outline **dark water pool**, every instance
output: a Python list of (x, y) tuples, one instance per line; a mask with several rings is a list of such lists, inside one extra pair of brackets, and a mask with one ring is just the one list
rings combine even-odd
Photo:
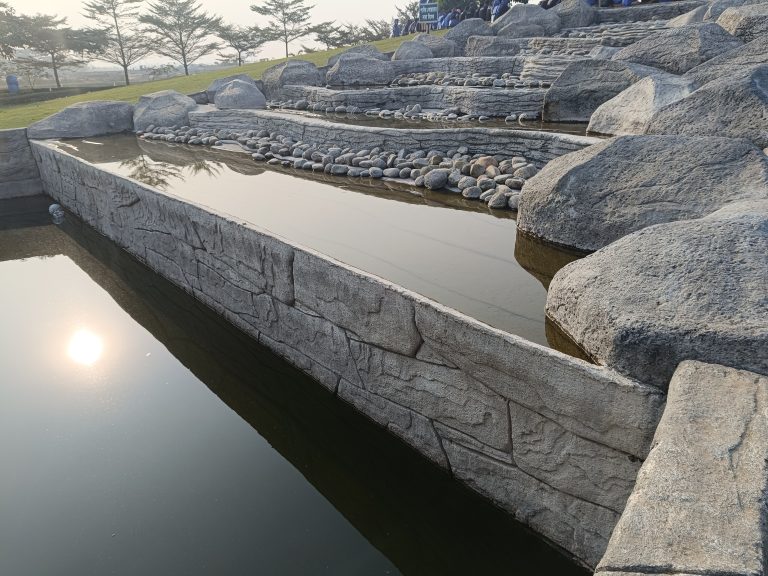
[(315, 176), (290, 169), (272, 169), (243, 154), (141, 140), (129, 135), (84, 141), (69, 141), (58, 144), (64, 149), (107, 170), (127, 176), (179, 196), (251, 222), (278, 235), (403, 286), (496, 327), (546, 345), (545, 314), (546, 280), (525, 270), (533, 266), (552, 271), (578, 256), (562, 250), (524, 251), (529, 256), (523, 267), (516, 257), (525, 238), (519, 239), (512, 212), (489, 210), (483, 203), (466, 200), (456, 194), (430, 191), (372, 181), (369, 185), (343, 177)]
[(496, 510), (212, 313), (71, 217), (60, 228), (47, 225), (47, 199), (0, 204), (0, 300), (4, 319), (0, 326), (0, 452), (4, 459), (0, 476), (0, 574), (12, 576), (191, 575), (406, 575), (586, 574)]

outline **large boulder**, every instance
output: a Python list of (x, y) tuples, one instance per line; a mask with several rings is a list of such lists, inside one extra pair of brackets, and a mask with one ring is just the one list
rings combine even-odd
[(253, 83), (240, 80), (234, 80), (220, 88), (216, 94), (214, 102), (217, 108), (222, 110), (233, 109), (266, 109), (266, 98), (258, 88)]
[(768, 3), (763, 3), (745, 6), (729, 8), (722, 13), (717, 22), (723, 29), (746, 42), (761, 38), (768, 36)]
[(594, 111), (601, 105), (617, 95), (639, 80), (649, 75), (660, 73), (657, 69), (635, 64), (608, 60), (586, 59), (570, 63), (556, 79), (546, 94), (543, 107), (543, 117), (544, 121), (567, 122), (588, 122)]
[(616, 61), (632, 62), (661, 69), (674, 74), (682, 74), (702, 63), (741, 45), (741, 41), (724, 30), (719, 25), (711, 23), (702, 23), (678, 28), (673, 28), (652, 34), (644, 39), (624, 48), (612, 58)]
[(685, 77), (693, 80), (701, 86), (716, 79), (739, 72), (745, 72), (757, 65), (765, 64), (768, 60), (768, 34), (741, 46), (737, 47), (692, 69), (686, 73)]
[(701, 360), (768, 375), (768, 299), (765, 294), (768, 275), (768, 200), (731, 204), (703, 218), (653, 226), (630, 235), (591, 255), (560, 270), (550, 285), (546, 308), (548, 316), (595, 360), (637, 380), (665, 388), (678, 364), (685, 360)]
[(322, 85), (324, 80), (322, 72), (312, 63), (300, 60), (289, 60), (289, 61), (269, 68), (262, 73), (262, 78), (264, 90), (263, 91), (267, 98), (273, 99), (278, 98), (283, 87), (288, 85), (307, 86), (318, 86)]
[(214, 80), (208, 87), (206, 90), (207, 99), (207, 103), (213, 103), (217, 93), (220, 89), (234, 80), (238, 80), (256, 85), (253, 78), (246, 74), (238, 74)]
[(132, 131), (134, 126), (133, 121), (134, 107), (130, 103), (115, 101), (95, 101), (75, 104), (29, 126), (27, 130), (28, 137), (32, 139), (63, 138), (82, 138), (113, 134)]
[(142, 131), (151, 125), (162, 127), (183, 126), (189, 123), (189, 112), (195, 109), (197, 105), (193, 99), (172, 90), (166, 90), (141, 96), (135, 108), (133, 118), (135, 131)]
[(562, 27), (561, 21), (555, 10), (546, 10), (536, 4), (530, 4), (514, 3), (506, 13), (495, 21), (492, 25), (492, 30), (499, 36), (506, 36), (515, 34), (515, 27), (534, 25), (539, 26), (544, 30), (544, 36), (551, 36), (559, 32)]
[(506, 30), (504, 35), (496, 38), (508, 38), (512, 39), (523, 38), (536, 38), (548, 36), (545, 29), (542, 26), (534, 24), (520, 24), (522, 25), (510, 27)]
[(326, 79), (327, 83), (333, 86), (377, 86), (390, 84), (395, 76), (394, 68), (390, 62), (368, 57), (364, 55), (354, 54), (340, 60), (328, 71)]
[(712, 22), (717, 21), (722, 13), (729, 8), (757, 4), (767, 1), (765, 0), (714, 0), (708, 3), (708, 8), (704, 16), (704, 21), (710, 21)]
[(663, 108), (654, 114), (647, 131), (651, 134), (676, 134), (745, 137), (749, 138), (762, 148), (768, 146), (768, 70), (767, 64), (741, 70), (708, 83), (685, 98)]
[(327, 66), (329, 68), (333, 67), (338, 61), (351, 55), (363, 55), (381, 60), (391, 60), (388, 56), (380, 51), (377, 47), (370, 44), (364, 44), (362, 45), (354, 46), (338, 54), (331, 56), (328, 61)]
[(599, 107), (593, 114), (587, 131), (594, 134), (611, 135), (644, 134), (648, 129), (652, 116), (662, 108), (691, 94), (698, 87), (693, 80), (670, 74), (655, 74), (642, 79)]
[(596, 9), (588, 4), (585, 0), (565, 0), (553, 8), (560, 20), (561, 26), (564, 29), (586, 27), (596, 24), (598, 20), (598, 13)]
[(686, 13), (671, 19), (667, 23), (667, 27), (672, 28), (678, 28), (702, 22), (709, 7), (706, 3)]
[(443, 38), (455, 42), (459, 50), (458, 54), (463, 55), (468, 39), (473, 36), (495, 36), (495, 32), (491, 28), (484, 20), (477, 18), (473, 18), (462, 21), (456, 26), (448, 31)]
[(425, 43), (413, 41), (405, 41), (398, 47), (391, 60), (415, 60), (430, 59), (434, 57), (434, 55), (432, 51)]
[(415, 42), (421, 42), (430, 48), (435, 58), (455, 57), (458, 53), (458, 47), (455, 42), (433, 34), (422, 34), (417, 35), (414, 39)]
[(729, 203), (746, 199), (768, 199), (768, 157), (748, 140), (714, 137), (654, 136), (625, 136), (614, 138), (553, 160), (543, 170), (524, 185), (519, 206), (518, 226), (522, 231), (557, 244), (585, 251), (597, 250), (633, 232), (656, 224), (705, 216)]

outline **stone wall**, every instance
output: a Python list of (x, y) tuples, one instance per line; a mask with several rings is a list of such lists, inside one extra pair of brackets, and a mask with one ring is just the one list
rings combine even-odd
[(195, 128), (237, 130), (267, 129), (297, 139), (319, 145), (335, 145), (342, 142), (346, 146), (360, 149), (378, 147), (395, 151), (404, 148), (411, 150), (452, 149), (463, 145), (469, 148), (470, 153), (501, 154), (508, 156), (522, 156), (540, 167), (555, 158), (600, 142), (598, 138), (535, 131), (477, 128), (437, 129), (400, 129), (357, 126), (277, 112), (240, 110), (236, 111), (211, 111), (190, 113), (190, 125)]
[(453, 475), (591, 568), (597, 564), (631, 491), (642, 460), (646, 455), (664, 403), (664, 395), (658, 390), (495, 329), (374, 276), (362, 272), (303, 247), (293, 245), (253, 225), (102, 170), (40, 141), (32, 144), (46, 191), (79, 217), (300, 369)]
[(655, 4), (637, 5), (629, 7), (620, 7), (598, 9), (599, 22), (604, 23), (616, 23), (659, 20), (667, 20), (671, 19), (695, 9), (705, 4), (706, 0), (677, 0)]
[(30, 148), (25, 129), (14, 129), (10, 130), (0, 130), (0, 200), (12, 198), (36, 195), (42, 193), (42, 185), (37, 167)]
[(335, 90), (322, 87), (286, 86), (281, 90), (281, 96), (286, 99), (294, 100), (307, 99), (311, 103), (323, 103), (327, 106), (356, 106), (363, 109), (378, 108), (397, 109), (418, 104), (425, 109), (439, 110), (456, 107), (466, 114), (505, 117), (510, 114), (531, 113), (538, 115), (543, 107), (544, 99), (547, 90), (542, 88), (516, 89), (484, 88), (457, 86), (422, 85), (409, 87), (363, 89), (365, 90)]

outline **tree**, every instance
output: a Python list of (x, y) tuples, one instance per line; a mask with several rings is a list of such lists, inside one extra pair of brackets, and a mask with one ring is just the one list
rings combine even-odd
[[(45, 66), (52, 69), (55, 81), (58, 88), (62, 87), (59, 76), (60, 68), (83, 65), (103, 49), (106, 43), (106, 37), (103, 31), (90, 29), (83, 30), (66, 27), (66, 18), (60, 18), (54, 15), (44, 15), (38, 14), (34, 16), (20, 16), (21, 32), (20, 47), (25, 47), (40, 55), (44, 55), (47, 59)], [(31, 56), (30, 60), (42, 65), (44, 61)]]
[(4, 2), (0, 2), (0, 58), (10, 59), (15, 55), (15, 48), (20, 47), (24, 40), (21, 38), (22, 26), (21, 21), (19, 17), (15, 15), (14, 9)]
[(419, 1), (413, 1), (405, 5), (403, 8), (401, 8), (396, 6), (396, 10), (399, 18), (402, 21), (406, 21), (411, 22), (419, 19)]
[(315, 34), (319, 28), (329, 24), (327, 22), (312, 26), (310, 13), (315, 5), (307, 5), (305, 0), (266, 0), (263, 6), (252, 5), (251, 10), (270, 19), (268, 24), (262, 31), (267, 39), (284, 42), (286, 58), (289, 58), (289, 43)]
[(362, 34), (360, 41), (365, 42), (372, 42), (389, 38), (391, 34), (391, 24), (386, 20), (378, 20), (366, 19), (366, 26), (360, 27)]
[(145, 31), (151, 41), (153, 51), (182, 64), (186, 75), (189, 75), (189, 65), (201, 58), (218, 50), (221, 44), (211, 39), (217, 36), (222, 24), (221, 18), (205, 13), (195, 0), (158, 0), (149, 4), (149, 13), (139, 17), (139, 21), (146, 26)]
[[(232, 49), (235, 53), (235, 60), (238, 67), (244, 63), (244, 59), (253, 54), (257, 53), (260, 49), (268, 40), (258, 27), (250, 28), (246, 28), (233, 25), (223, 25), (217, 34), (224, 42), (228, 48)], [(228, 58), (226, 54), (221, 54), (221, 58)]]
[(105, 34), (107, 41), (99, 58), (105, 61), (119, 65), (123, 69), (126, 85), (130, 85), (129, 72), (129, 67), (146, 57), (152, 50), (137, 30), (138, 16), (138, 6), (144, 0), (92, 0), (84, 3), (84, 15), (98, 23)]

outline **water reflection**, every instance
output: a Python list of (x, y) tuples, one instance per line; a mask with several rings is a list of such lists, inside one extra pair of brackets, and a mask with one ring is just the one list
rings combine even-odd
[(71, 360), (78, 364), (85, 366), (93, 366), (101, 357), (104, 350), (104, 344), (101, 337), (86, 329), (80, 329), (75, 332), (70, 339), (67, 350), (67, 354)]
[[(2, 298), (5, 322), (0, 325), (0, 447), (6, 472), (0, 476), (0, 574), (42, 576), (168, 574), (234, 576), (249, 573), (288, 576), (324, 574), (339, 576), (399, 574), (422, 576), (535, 574), (586, 575), (560, 555), (355, 412), (178, 289), (152, 273), (72, 217), (61, 227), (29, 228), (18, 234), (0, 233), (5, 258), (30, 257), (30, 245), (40, 249), (39, 255), (67, 255), (4, 263), (15, 268), (7, 277), (22, 285), (22, 269), (27, 278), (26, 290), (15, 290), (14, 302)], [(61, 386), (62, 382), (93, 376), (35, 360), (44, 336), (52, 338), (79, 316), (83, 326), (118, 350), (101, 359), (99, 377), (111, 385), (95, 387)]]

